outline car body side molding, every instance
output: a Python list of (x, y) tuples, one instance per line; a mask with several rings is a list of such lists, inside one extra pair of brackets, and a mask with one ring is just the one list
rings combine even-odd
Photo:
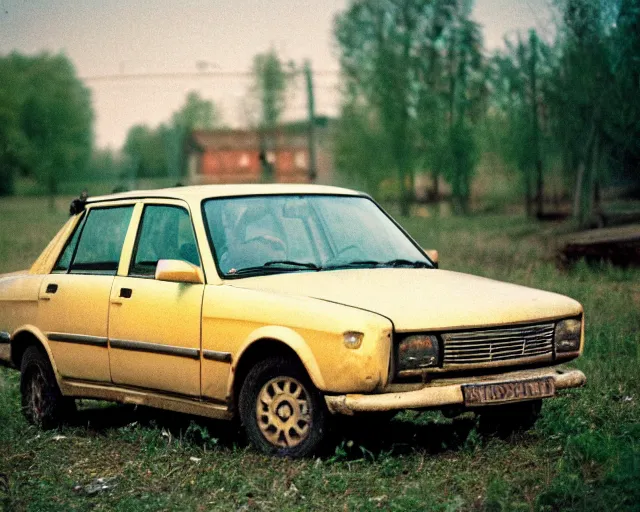
[(194, 359), (200, 359), (200, 349), (173, 346), (155, 343), (116, 339), (109, 339), (110, 348), (136, 351), (170, 355)]
[(211, 350), (203, 350), (202, 353), (204, 359), (220, 362), (228, 363), (232, 363), (232, 354), (229, 352), (223, 352)]
[(101, 337), (85, 335), (80, 335), (65, 333), (50, 332), (46, 334), (50, 341), (79, 344), (95, 346), (107, 348), (108, 344), (108, 341), (106, 337)]

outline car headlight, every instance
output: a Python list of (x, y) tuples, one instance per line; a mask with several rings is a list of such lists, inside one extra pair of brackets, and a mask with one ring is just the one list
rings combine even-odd
[(348, 331), (343, 333), (343, 339), (344, 345), (348, 348), (352, 349), (356, 349), (360, 347), (362, 343), (364, 335), (363, 333), (355, 331)]
[(556, 324), (554, 336), (554, 341), (556, 352), (575, 352), (579, 350), (580, 344), (582, 323), (581, 319), (569, 319), (560, 321)]
[(399, 342), (397, 349), (397, 371), (412, 370), (417, 370), (437, 366), (439, 359), (439, 343), (437, 337), (433, 335), (417, 334), (419, 335), (411, 335), (406, 337)]

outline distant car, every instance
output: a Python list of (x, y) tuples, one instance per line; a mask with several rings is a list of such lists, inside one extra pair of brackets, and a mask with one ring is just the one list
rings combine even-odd
[(21, 371), (22, 406), (28, 420), (45, 428), (56, 426), (75, 407), (74, 398), (84, 397), (150, 406), (215, 418), (239, 417), (251, 442), (265, 453), (299, 457), (313, 452), (326, 435), (331, 415), (354, 415), (381, 422), (385, 413), (408, 409), (438, 408), (453, 414), (467, 410), (528, 421), (537, 414), (542, 399), (586, 382), (583, 372), (556, 366), (579, 356), (583, 348), (583, 309), (578, 302), (560, 295), (444, 270), (366, 194), (339, 188), (308, 185), (189, 186), (155, 191), (138, 191), (74, 201), (72, 216), (29, 270), (0, 276), (0, 354)]

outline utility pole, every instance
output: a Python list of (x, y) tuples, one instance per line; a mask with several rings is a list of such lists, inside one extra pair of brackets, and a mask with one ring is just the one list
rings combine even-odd
[(311, 183), (315, 182), (317, 175), (316, 153), (315, 132), (315, 101), (314, 94), (313, 79), (310, 61), (306, 59), (304, 66), (304, 71), (307, 87), (309, 124), (308, 129), (308, 151), (309, 159), (308, 166), (309, 180)]
[(537, 179), (537, 195), (536, 193), (537, 216), (540, 217), (543, 213), (544, 200), (543, 193), (543, 173), (542, 162), (540, 152), (540, 143), (538, 109), (537, 86), (536, 66), (537, 60), (537, 50), (538, 43), (536, 31), (532, 29), (530, 32), (530, 47), (531, 51), (530, 68), (531, 91), (532, 97), (532, 121), (534, 156)]

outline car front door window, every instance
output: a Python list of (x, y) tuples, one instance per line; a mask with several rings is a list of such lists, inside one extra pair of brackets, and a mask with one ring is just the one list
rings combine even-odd
[(176, 259), (185, 261), (200, 267), (200, 260), (191, 221), (188, 212), (183, 208), (177, 206), (161, 205), (147, 205), (144, 211), (137, 243), (129, 275), (139, 277), (154, 277), (158, 260), (165, 259)]

